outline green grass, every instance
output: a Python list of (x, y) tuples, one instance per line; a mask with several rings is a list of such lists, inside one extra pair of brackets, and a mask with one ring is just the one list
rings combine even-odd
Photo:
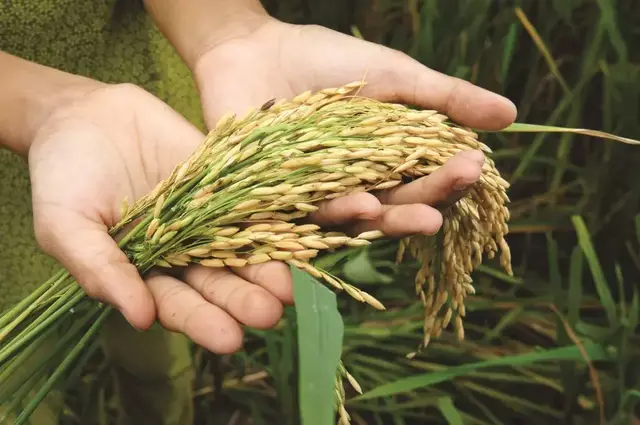
[[(345, 366), (361, 384), (364, 394), (359, 397), (346, 383), (347, 407), (355, 424), (489, 424), (631, 424), (632, 418), (640, 416), (640, 340), (640, 214), (640, 147), (599, 138), (599, 134), (503, 132), (483, 134), (504, 177), (513, 184), (509, 243), (512, 247), (515, 277), (504, 276), (490, 260), (474, 276), (478, 294), (469, 302), (466, 339), (460, 344), (450, 332), (433, 341), (425, 351), (409, 358), (421, 340), (421, 314), (412, 291), (412, 266), (395, 266), (393, 246), (384, 242), (348, 255), (336, 254), (320, 258), (321, 265), (376, 296), (389, 307), (385, 312), (373, 311), (338, 294), (337, 301), (344, 318), (342, 353)], [(597, 130), (632, 139), (640, 139), (640, 50), (640, 4), (635, 0), (553, 0), (537, 1), (441, 0), (313, 1), (265, 1), (274, 14), (290, 22), (321, 24), (405, 51), (428, 66), (504, 94), (518, 104), (518, 123)], [(319, 349), (322, 323), (312, 316), (299, 321), (291, 309), (275, 331), (249, 331), (246, 351), (223, 359), (195, 349), (194, 357), (201, 373), (196, 384), (197, 424), (244, 423), (238, 417), (251, 417), (254, 424), (297, 424), (314, 400), (299, 383), (302, 376), (311, 379), (312, 348)], [(91, 361), (79, 384), (69, 392), (67, 424), (110, 423), (112, 389), (100, 357)], [(316, 326), (315, 337), (298, 331), (300, 326)], [(322, 367), (335, 368), (335, 356)], [(299, 358), (298, 342), (304, 347)]]

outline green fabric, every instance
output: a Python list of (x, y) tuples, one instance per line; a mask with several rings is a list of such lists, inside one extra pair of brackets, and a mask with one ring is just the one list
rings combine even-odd
[[(0, 1), (0, 50), (58, 69), (111, 83), (126, 82), (137, 84), (159, 97), (199, 127), (203, 129), (199, 100), (191, 75), (171, 46), (155, 27), (139, 0), (39, 0), (35, 1)], [(136, 402), (125, 402), (122, 423), (155, 425), (186, 424), (191, 422), (191, 363), (186, 338), (157, 327), (147, 333), (138, 333), (116, 315), (104, 328), (103, 337), (105, 350), (112, 360), (122, 399), (130, 399)], [(12, 153), (0, 149), (0, 312), (15, 303), (45, 280), (56, 270), (57, 264), (39, 250), (33, 236), (29, 178), (26, 164)], [(52, 395), (30, 422), (34, 425), (50, 425), (59, 413), (59, 399)]]

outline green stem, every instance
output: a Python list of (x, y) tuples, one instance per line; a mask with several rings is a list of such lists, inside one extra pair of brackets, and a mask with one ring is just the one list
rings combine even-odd
[(150, 214), (149, 216), (136, 225), (133, 230), (128, 233), (118, 242), (118, 247), (122, 248), (149, 224), (153, 218)]
[(62, 315), (68, 313), (68, 310), (71, 308), (86, 295), (83, 293), (79, 293), (63, 306), (37, 325), (34, 328), (24, 332), (11, 342), (11, 344), (0, 351), (0, 365), (4, 364), (9, 357), (15, 353), (21, 348), (35, 339), (40, 335)]
[(16, 420), (13, 425), (23, 425), (26, 423), (33, 412), (44, 398), (67, 370), (71, 367), (75, 359), (82, 354), (83, 350), (95, 335), (100, 327), (111, 311), (111, 308), (106, 308), (100, 307), (102, 311), (89, 329), (60, 364), (58, 367), (44, 384), (40, 390), (29, 403), (25, 409), (21, 413)]
[[(51, 285), (55, 285), (66, 273), (66, 270), (61, 270), (53, 276), (29, 295), (16, 305), (6, 312), (0, 317), (0, 328), (2, 328), (13, 319), (18, 312), (27, 307), (37, 302), (41, 297), (44, 294), (49, 290)], [(0, 342), (3, 340), (0, 337)]]
[(85, 365), (93, 354), (95, 353), (100, 346), (100, 339), (94, 339), (88, 349), (85, 349), (82, 355), (75, 365), (74, 369), (67, 378), (62, 386), (61, 390), (66, 391), (67, 387), (76, 380), (79, 376)]
[(34, 353), (36, 352), (45, 341), (45, 339), (51, 336), (55, 330), (55, 328), (49, 328), (36, 343), (31, 345), (25, 350), (3, 367), (0, 373), (0, 381), (3, 385), (3, 389), (0, 393), (0, 404), (4, 402), (5, 397), (7, 396), (6, 392), (12, 390), (7, 387), (6, 383), (14, 371)]
[[(0, 321), (0, 327), (2, 330), (0, 333), (0, 344), (9, 335), (11, 331), (21, 324), (28, 315), (41, 306), (41, 302), (51, 299), (51, 293), (57, 290), (60, 285), (66, 280), (66, 275), (59, 273), (60, 277), (55, 280), (53, 284), (45, 284), (40, 288), (46, 288), (43, 292), (38, 290), (39, 294), (35, 291), (36, 297), (32, 295), (26, 298), (30, 304), (26, 307), (21, 303), (9, 312), (11, 315), (15, 315), (21, 308), (25, 309), (7, 325), (4, 315), (2, 321)], [(7, 317), (7, 320), (11, 320), (11, 317)]]
[[(57, 299), (44, 311), (38, 315), (37, 319), (28, 324), (25, 329), (21, 330), (21, 333), (17, 336), (23, 335), (29, 332), (37, 327), (44, 320), (48, 317), (54, 314), (66, 306), (67, 306), (69, 310), (75, 306), (75, 304), (70, 306), (68, 304), (69, 300), (73, 297), (74, 294), (78, 294), (80, 292), (80, 288), (77, 286), (68, 286), (65, 291), (57, 295)], [(15, 341), (16, 337), (13, 341)]]
[(5, 424), (10, 417), (10, 416), (17, 407), (21, 400), (27, 395), (29, 390), (36, 381), (38, 377), (32, 376), (26, 380), (22, 387), (15, 393), (15, 396), (9, 404), (3, 407), (4, 415), (0, 419), (0, 424)]
[[(46, 372), (53, 360), (63, 353), (68, 344), (69, 340), (76, 336), (83, 328), (83, 323), (77, 322), (70, 331), (66, 333), (56, 344), (50, 352), (49, 356), (42, 359), (31, 369), (29, 374), (24, 379), (23, 383), (19, 386), (17, 390), (11, 391), (14, 393), (11, 402), (7, 408), (8, 411), (12, 411), (33, 388), (42, 377), (46, 375), (41, 372)], [(51, 333), (56, 329), (51, 327), (42, 338), (38, 339), (35, 344), (31, 346), (20, 355), (23, 356), (28, 352), (27, 356), (36, 350), (32, 348), (40, 346)], [(12, 371), (13, 367), (3, 371), (3, 375), (8, 371)], [(86, 322), (88, 322), (90, 318)]]

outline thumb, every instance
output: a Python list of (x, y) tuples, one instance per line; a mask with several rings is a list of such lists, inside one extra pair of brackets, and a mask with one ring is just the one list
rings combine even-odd
[(151, 294), (134, 266), (108, 233), (106, 225), (91, 220), (76, 212), (57, 206), (47, 206), (45, 211), (40, 211), (33, 217), (37, 241), (44, 251), (59, 261), (75, 278), (88, 296), (111, 305), (121, 312), (132, 326), (141, 330), (149, 328), (155, 320), (155, 306)]
[(499, 130), (512, 124), (516, 118), (517, 112), (516, 106), (509, 99), (464, 80), (446, 75), (429, 68), (404, 53), (384, 48), (386, 58), (380, 58), (376, 62), (386, 69), (380, 73), (387, 76), (385, 91), (380, 100), (410, 104), (418, 107), (436, 110), (445, 114), (460, 124), (482, 130)]
[(317, 27), (306, 27), (300, 32), (303, 45), (310, 47), (289, 59), (300, 74), (305, 73), (313, 77), (316, 82), (322, 74), (325, 87), (329, 81), (334, 85), (338, 83), (337, 78), (344, 83), (363, 78), (368, 84), (360, 94), (386, 102), (392, 102), (408, 104), (422, 108), (438, 110), (462, 125), (484, 130), (492, 130), (504, 128), (512, 123), (516, 116), (516, 106), (504, 97), (474, 85), (469, 82), (440, 73), (427, 67), (407, 54), (383, 45)]

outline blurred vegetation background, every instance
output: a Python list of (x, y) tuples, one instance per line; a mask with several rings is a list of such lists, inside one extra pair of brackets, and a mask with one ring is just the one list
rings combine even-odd
[[(640, 381), (639, 289), (640, 271), (640, 151), (637, 147), (585, 136), (505, 133), (480, 135), (492, 148), (503, 177), (512, 183), (510, 240), (516, 277), (505, 276), (488, 260), (475, 275), (476, 296), (469, 302), (466, 340), (460, 344), (452, 334), (445, 333), (414, 358), (406, 358), (421, 342), (421, 309), (413, 294), (412, 265), (396, 266), (394, 244), (379, 243), (365, 249), (320, 258), (323, 266), (381, 299), (389, 309), (380, 313), (350, 301), (350, 297), (338, 296), (345, 323), (343, 361), (367, 393), (377, 388), (382, 397), (351, 399), (346, 403), (354, 424), (466, 424), (499, 425), (522, 424), (631, 424), (639, 417)], [(287, 22), (322, 25), (404, 51), (433, 69), (468, 80), (513, 99), (519, 109), (518, 122), (596, 129), (635, 139), (640, 137), (640, 6), (639, 0), (264, 0), (272, 14)], [(279, 328), (269, 332), (249, 331), (245, 351), (234, 356), (217, 357), (194, 348), (194, 355), (200, 372), (196, 387), (197, 424), (298, 424), (295, 314), (289, 310)], [(106, 364), (98, 358), (68, 396), (67, 424), (109, 423), (111, 387)]]

